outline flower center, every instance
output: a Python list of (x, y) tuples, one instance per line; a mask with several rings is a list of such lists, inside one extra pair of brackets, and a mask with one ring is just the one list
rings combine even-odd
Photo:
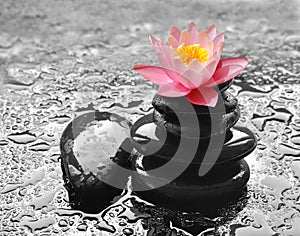
[(176, 49), (175, 54), (175, 56), (179, 56), (182, 62), (186, 65), (187, 65), (192, 62), (191, 61), (195, 59), (201, 62), (206, 61), (208, 61), (209, 57), (208, 52), (198, 44), (194, 44), (192, 45), (182, 45)]

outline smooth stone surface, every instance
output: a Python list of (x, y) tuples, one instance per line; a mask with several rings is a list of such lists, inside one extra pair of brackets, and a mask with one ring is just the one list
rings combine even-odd
[[(152, 104), (154, 109), (163, 114), (167, 114), (170, 116), (174, 116), (174, 113), (191, 113), (190, 106), (186, 106), (190, 103), (185, 96), (179, 97), (166, 97), (156, 94), (153, 99)], [(210, 107), (191, 104), (194, 111), (198, 114), (218, 114), (229, 113), (235, 110), (238, 104), (238, 102), (236, 98), (228, 92), (222, 92), (219, 96), (218, 102), (215, 107)], [(171, 109), (176, 109), (176, 112)]]
[[(146, 156), (157, 156), (167, 160), (173, 157), (177, 150), (181, 139), (189, 140), (189, 138), (176, 136), (166, 131), (165, 127), (154, 123), (151, 114), (140, 118), (133, 126), (131, 130), (132, 143), (137, 150), (142, 154)], [(223, 137), (224, 134), (220, 135), (220, 141), (225, 141), (222, 150), (212, 150), (219, 154), (217, 161), (217, 163), (237, 160), (243, 158), (255, 149), (257, 142), (255, 136), (248, 128), (242, 127), (233, 127), (231, 130), (226, 132), (225, 137)], [(201, 163), (207, 150), (210, 141), (210, 137), (205, 139), (199, 139), (199, 144), (193, 162), (197, 163)], [(184, 162), (184, 157), (182, 159)]]
[[(217, 149), (211, 149), (212, 156), (215, 152), (218, 157), (215, 163), (208, 161), (203, 162), (203, 158), (207, 150), (208, 143), (205, 143), (206, 146), (199, 146), (197, 153), (192, 162), (190, 163), (188, 168), (185, 173), (182, 174), (182, 177), (185, 181), (192, 182), (198, 177), (198, 171), (201, 165), (208, 165), (212, 164), (217, 166), (218, 165), (223, 165), (228, 163), (232, 163), (244, 158), (248, 155), (255, 149), (256, 145), (256, 140), (252, 133), (247, 128), (241, 127), (237, 127), (228, 132), (226, 137), (226, 141), (221, 151)], [(150, 170), (158, 168), (162, 166), (172, 159), (165, 156), (156, 155), (144, 155), (143, 161), (145, 170)], [(183, 158), (175, 162), (177, 167), (183, 166), (187, 163), (185, 155)]]
[(130, 169), (129, 152), (132, 148), (129, 138), (130, 128), (129, 123), (123, 118), (117, 115), (105, 112), (88, 112), (77, 117), (67, 126), (61, 138), (60, 149), (61, 147), (61, 164), (65, 185), (69, 193), (70, 203), (73, 208), (81, 210), (85, 212), (94, 213), (99, 212), (105, 208), (115, 196), (121, 193), (122, 189), (116, 188), (106, 184), (107, 180), (117, 179), (122, 182), (121, 184), (125, 186), (129, 176), (122, 176), (116, 171), (115, 166), (117, 165)]
[(198, 124), (193, 125), (193, 120), (187, 115), (184, 117), (185, 121), (190, 126), (181, 126), (177, 118), (169, 119), (167, 120), (165, 115), (162, 114), (157, 111), (153, 111), (153, 121), (159, 125), (161, 125), (165, 127), (167, 131), (171, 133), (176, 136), (179, 136), (198, 139), (196, 138), (207, 138), (213, 135), (216, 135), (224, 133), (230, 128), (234, 126), (238, 120), (240, 116), (240, 110), (238, 105), (235, 110), (229, 113), (221, 115), (209, 114), (205, 115), (197, 116), (200, 133), (194, 127)]
[[(249, 167), (245, 160), (241, 160), (223, 165), (215, 166), (208, 174), (203, 177), (194, 178), (194, 182), (184, 181), (179, 177), (168, 184), (159, 188), (146, 191), (137, 192), (137, 194), (147, 201), (148, 201), (154, 204), (164, 206), (164, 207), (178, 209), (186, 211), (204, 211), (211, 208), (220, 207), (228, 202), (233, 200), (235, 197), (240, 196), (248, 181), (250, 176), (250, 172)], [(145, 178), (143, 177), (148, 175), (147, 171), (143, 170), (147, 167), (135, 164), (136, 169), (140, 175), (140, 178), (134, 179), (133, 185), (151, 186), (151, 182), (145, 182)], [(156, 177), (154, 178), (164, 178), (160, 176)], [(137, 163), (141, 161), (137, 160), (134, 162)]]

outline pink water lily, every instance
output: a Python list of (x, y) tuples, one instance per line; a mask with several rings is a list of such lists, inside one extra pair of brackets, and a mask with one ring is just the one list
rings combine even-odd
[(207, 30), (203, 30), (199, 32), (195, 23), (191, 22), (188, 30), (181, 31), (175, 26), (171, 27), (167, 45), (162, 41), (157, 39), (150, 35), (150, 41), (159, 60), (161, 66), (139, 64), (134, 66), (134, 69), (141, 75), (147, 79), (159, 85), (158, 94), (168, 97), (176, 97), (185, 96), (191, 103), (199, 105), (215, 107), (218, 99), (218, 93), (213, 87), (230, 80), (242, 72), (248, 63), (247, 58), (228, 58), (220, 60), (221, 55), (224, 42), (224, 33), (217, 35), (215, 26), (211, 25)]

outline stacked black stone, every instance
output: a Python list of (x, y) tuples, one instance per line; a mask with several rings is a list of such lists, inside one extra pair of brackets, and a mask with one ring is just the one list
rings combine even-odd
[[(185, 97), (172, 98), (156, 95), (152, 102), (154, 109), (154, 113), (143, 117), (134, 124), (131, 130), (131, 134), (135, 148), (142, 154), (135, 159), (133, 166), (138, 173), (133, 186), (142, 189), (150, 188), (154, 184), (144, 179), (160, 179), (169, 183), (156, 189), (138, 192), (144, 199), (153, 203), (184, 210), (192, 210), (205, 208), (225, 203), (244, 192), (250, 173), (249, 167), (244, 158), (256, 148), (256, 138), (249, 129), (244, 127), (234, 126), (240, 117), (240, 111), (237, 99), (226, 91), (231, 85), (231, 80), (216, 88), (219, 92), (219, 98), (216, 107), (212, 108), (204, 106), (192, 105), (192, 109), (186, 105), (187, 101)], [(168, 173), (155, 173), (156, 177), (151, 170), (161, 167), (171, 160), (177, 154), (182, 155), (176, 159), (177, 167), (184, 165), (188, 167), (174, 179), (167, 179)], [(188, 143), (196, 142), (197, 146), (190, 163), (186, 163), (186, 156), (191, 150), (177, 150), (183, 140)], [(204, 165), (209, 165), (209, 170), (204, 176), (199, 176), (199, 168)], [(199, 126), (199, 130), (195, 128), (192, 117), (194, 117)], [(178, 117), (185, 119), (184, 125)], [(210, 159), (207, 159), (207, 153), (210, 153)]]

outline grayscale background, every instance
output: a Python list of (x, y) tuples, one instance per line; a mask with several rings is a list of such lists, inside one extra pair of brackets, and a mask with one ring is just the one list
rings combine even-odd
[[(202, 222), (203, 228), (195, 235), (232, 235), (243, 236), (300, 235), (300, 23), (300, 2), (295, 0), (243, 1), (226, 0), (182, 1), (128, 1), (64, 0), (32, 1), (0, 0), (0, 235), (190, 235), (185, 228), (188, 223)], [(215, 23), (218, 33), (225, 31), (224, 57), (248, 57), (249, 64), (243, 73), (236, 78), (230, 92), (238, 97), (241, 110), (240, 125), (250, 128), (258, 137), (258, 148), (246, 159), (252, 169), (247, 196), (238, 203), (220, 211), (220, 217), (213, 219), (182, 215), (155, 207), (151, 208), (151, 215), (133, 211), (126, 197), (116, 203), (106, 212), (92, 217), (70, 209), (66, 190), (64, 189), (59, 159), (59, 139), (65, 127), (76, 115), (76, 111), (89, 107), (119, 113), (132, 122), (151, 111), (151, 100), (157, 88), (139, 76), (132, 69), (135, 63), (158, 63), (155, 55), (149, 48), (148, 34), (151, 34), (163, 40), (167, 39), (169, 28), (173, 24), (184, 30), (193, 19), (200, 29)], [(166, 221), (164, 217), (173, 214), (181, 224), (174, 229), (174, 222)]]

